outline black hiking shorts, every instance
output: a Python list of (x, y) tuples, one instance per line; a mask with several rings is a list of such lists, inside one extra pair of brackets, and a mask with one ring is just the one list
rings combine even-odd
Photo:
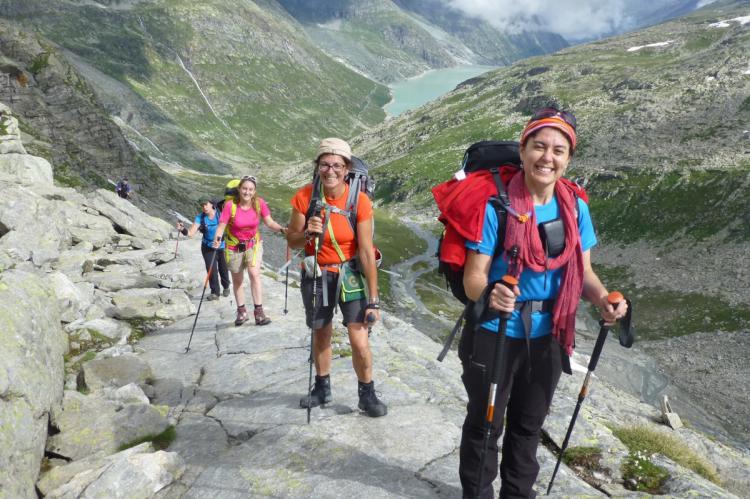
[[(365, 308), (367, 303), (365, 298), (348, 302), (342, 302), (339, 296), (335, 295), (338, 277), (338, 273), (332, 272), (326, 272), (326, 283), (328, 298), (328, 306), (323, 306), (323, 294), (322, 277), (317, 277), (315, 307), (313, 312), (313, 279), (305, 276), (303, 271), (303, 277), (301, 285), (301, 291), (306, 314), (306, 326), (315, 329), (319, 329), (331, 322), (333, 318), (336, 303), (343, 316), (342, 322), (345, 327), (350, 323), (365, 323)], [(315, 319), (313, 324), (313, 314)]]

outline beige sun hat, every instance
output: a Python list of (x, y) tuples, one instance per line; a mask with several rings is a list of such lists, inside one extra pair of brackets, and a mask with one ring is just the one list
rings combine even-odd
[(335, 154), (344, 158), (348, 161), (351, 161), (351, 157), (352, 155), (350, 145), (345, 141), (338, 138), (325, 138), (319, 144), (315, 162), (324, 154)]

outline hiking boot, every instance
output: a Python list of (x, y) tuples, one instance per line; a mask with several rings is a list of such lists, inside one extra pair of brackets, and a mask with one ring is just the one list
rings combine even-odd
[(237, 317), (235, 321), (235, 326), (239, 326), (246, 322), (249, 318), (246, 308), (243, 304), (242, 306), (238, 307), (237, 310)]
[(226, 287), (228, 288), (224, 288), (222, 294), (224, 297), (228, 297), (230, 294), (230, 288)]
[[(330, 374), (322, 377), (317, 375), (315, 377), (315, 384), (311, 394), (311, 402), (310, 407), (316, 407), (325, 404), (332, 402), (332, 395), (330, 383)], [(308, 396), (306, 395), (300, 399), (300, 407), (304, 408), (308, 408)]]
[(208, 301), (212, 301), (220, 299), (218, 294), (213, 294), (213, 293), (209, 295), (210, 296), (205, 299)]
[(262, 305), (255, 307), (254, 311), (255, 323), (260, 326), (267, 325), (272, 321), (264, 313)]
[(363, 411), (370, 417), (380, 417), (387, 414), (387, 406), (378, 399), (374, 387), (374, 381), (369, 383), (365, 383), (359, 382), (358, 390), (359, 398), (358, 408)]

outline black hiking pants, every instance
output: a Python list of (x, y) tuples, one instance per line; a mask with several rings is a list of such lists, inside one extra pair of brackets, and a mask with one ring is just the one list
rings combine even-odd
[(542, 427), (562, 371), (561, 347), (550, 335), (530, 340), (530, 359), (525, 339), (507, 338), (500, 385), (498, 389), (491, 435), (486, 456), (481, 488), (479, 483), (479, 469), (485, 433), (484, 426), (497, 333), (481, 328), (474, 333), (472, 324), (464, 327), (458, 353), (463, 366), (462, 380), (468, 395), (467, 413), (462, 430), (459, 472), (464, 498), (494, 498), (493, 482), (498, 473), (498, 440), (503, 431), (503, 417), (507, 416), (500, 467), (501, 481), (500, 498), (533, 498), (536, 494), (532, 489), (539, 470), (536, 454)]
[(214, 268), (210, 275), (209, 282), (211, 293), (219, 296), (222, 290), (219, 286), (219, 278), (221, 283), (221, 288), (229, 288), (230, 283), (224, 249), (216, 249), (209, 247), (201, 243), (201, 250), (207, 272), (209, 272), (209, 268), (211, 261), (215, 253)]

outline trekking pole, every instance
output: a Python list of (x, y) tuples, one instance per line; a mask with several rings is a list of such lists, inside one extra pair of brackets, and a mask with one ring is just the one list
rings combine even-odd
[(286, 252), (286, 257), (287, 263), (286, 267), (285, 288), (285, 297), (284, 308), (283, 312), (285, 316), (288, 312), (288, 290), (289, 272), (289, 268), (291, 260), (291, 251), (289, 245), (287, 245)]
[(375, 315), (372, 313), (368, 313), (366, 317), (366, 321), (368, 325), (368, 338), (370, 337), (373, 325), (375, 321)]
[[(495, 350), (491, 374), (484, 428), (485, 432), (482, 449), (480, 457), (480, 464), (476, 498), (480, 497), (486, 457), (491, 437), (498, 386), (501, 386), (503, 366), (502, 364), (505, 347), (507, 321), (511, 317), (511, 313), (503, 312), (500, 314), (495, 345)], [(518, 284), (518, 279), (511, 275), (505, 274), (499, 283), (512, 290), (514, 286)], [(515, 251), (517, 256), (517, 247), (514, 247), (511, 252)], [(511, 258), (516, 258), (511, 253)]]
[(180, 237), (180, 231), (178, 228), (177, 233), (176, 244), (174, 258), (176, 259), (178, 254), (178, 250)]
[[(579, 393), (577, 403), (574, 410), (551, 478), (548, 486), (546, 494), (549, 495), (565, 451), (568, 445), (571, 434), (580, 409), (584, 400), (588, 393), (589, 382), (598, 362), (602, 350), (610, 328), (603, 319), (599, 321), (600, 329), (588, 366), (586, 375)], [(614, 308), (624, 299), (623, 295), (618, 291), (614, 291), (608, 294), (607, 300)], [(622, 339), (622, 334), (620, 342), (624, 346), (629, 347), (632, 343), (632, 335), (630, 332), (630, 308), (624, 320), (628, 323), (623, 323), (623, 329), (628, 329), (627, 333), (630, 337), (630, 343), (626, 346)]]
[[(309, 367), (307, 413), (307, 424), (310, 424), (312, 400), (312, 386), (313, 380), (312, 376), (314, 363), (313, 352), (314, 343), (316, 307), (317, 284), (318, 260), (319, 238), (319, 233), (314, 236), (314, 255), (313, 276), (312, 315), (310, 339), (310, 346)], [(320, 217), (322, 212), (322, 206), (319, 200), (315, 204), (313, 212), (313, 216)], [(321, 281), (321, 286), (326, 284)]]
[[(219, 248), (214, 248), (214, 253), (212, 256), (206, 278), (205, 279), (203, 288), (199, 304), (189, 338), (185, 353), (188, 353), (194, 332), (200, 312), (206, 289), (209, 282), (212, 271), (213, 271), (216, 257), (220, 250)], [(223, 241), (223, 235), (222, 238)]]

